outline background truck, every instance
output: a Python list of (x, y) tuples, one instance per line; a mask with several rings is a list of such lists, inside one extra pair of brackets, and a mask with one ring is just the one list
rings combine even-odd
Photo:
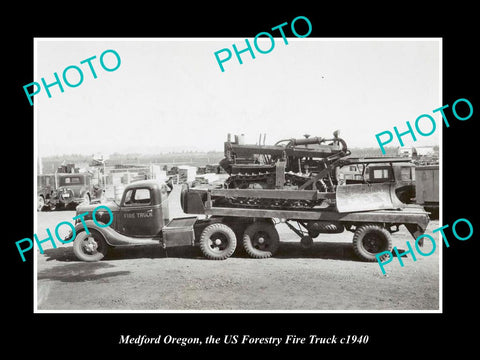
[(104, 194), (104, 190), (101, 186), (92, 183), (92, 174), (87, 172), (82, 173), (56, 173), (56, 188), (50, 199), (50, 209), (53, 210), (60, 207), (61, 208), (74, 207), (83, 202), (88, 203), (95, 199), (101, 199)]
[[(429, 213), (432, 219), (438, 219), (439, 211), (439, 165), (416, 165), (405, 160), (400, 162), (398, 158), (394, 158), (390, 159), (386, 158), (384, 163), (371, 163), (375, 158), (364, 158), (362, 159), (352, 159), (349, 168), (344, 176), (344, 182), (347, 184), (372, 183), (383, 183), (390, 182), (395, 184), (395, 191), (396, 195), (401, 202), (408, 204), (417, 204), (421, 206)], [(383, 158), (379, 158), (374, 161), (383, 161)]]
[(427, 165), (425, 166), (418, 166), (415, 168), (416, 178), (416, 192), (415, 190), (416, 197), (415, 202), (424, 207), (426, 211), (431, 212), (433, 218), (438, 218), (439, 214), (439, 165)]
[(395, 184), (395, 193), (400, 201), (407, 204), (414, 203), (415, 197), (415, 164), (403, 158), (387, 158), (380, 157), (376, 158), (350, 158), (349, 167), (355, 167), (358, 169), (354, 173), (356, 177), (352, 179), (345, 179), (345, 184), (364, 183), (385, 183), (390, 182)]

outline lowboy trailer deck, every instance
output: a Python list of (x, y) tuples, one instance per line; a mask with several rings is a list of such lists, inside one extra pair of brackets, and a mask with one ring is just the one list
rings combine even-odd
[[(214, 224), (220, 224), (232, 229), (236, 238), (240, 238), (247, 253), (254, 258), (264, 258), (273, 256), (279, 245), (279, 237), (274, 225), (277, 221), (285, 224), (300, 237), (301, 245), (308, 248), (320, 233), (340, 233), (346, 230), (353, 232), (353, 248), (358, 257), (365, 261), (376, 261), (376, 254), (392, 249), (392, 234), (398, 231), (403, 224), (415, 239), (424, 233), (429, 222), (428, 214), (421, 206), (394, 202), (399, 206), (395, 209), (372, 210), (349, 212), (339, 212), (335, 205), (326, 208), (296, 209), (266, 208), (250, 207), (247, 201), (244, 207), (238, 205), (230, 207), (216, 205), (215, 197), (223, 199), (230, 196), (248, 198), (296, 198), (300, 197), (307, 199), (320, 196), (326, 199), (333, 199), (335, 194), (323, 193), (316, 191), (294, 191), (280, 190), (248, 189), (190, 189), (184, 184), (181, 195), (181, 203), (184, 213), (205, 214), (207, 219), (191, 221), (192, 234), (200, 234), (192, 240), (192, 244), (198, 243), (206, 256), (213, 259), (224, 259), (231, 255), (235, 247), (228, 246), (228, 242), (236, 242), (236, 239), (229, 239), (226, 233), (215, 238), (214, 231), (209, 239), (202, 238), (204, 229)], [(169, 247), (168, 234), (164, 239), (163, 246)], [(200, 225), (202, 232), (193, 230)], [(424, 246), (421, 238), (418, 245)], [(167, 233), (170, 224), (166, 224)], [(295, 227), (292, 223), (297, 223)]]

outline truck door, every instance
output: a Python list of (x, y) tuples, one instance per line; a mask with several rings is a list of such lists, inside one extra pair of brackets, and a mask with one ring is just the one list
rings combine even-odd
[(122, 234), (134, 237), (148, 237), (153, 236), (159, 233), (163, 224), (161, 204), (154, 204), (152, 190), (146, 187), (144, 188), (139, 187), (127, 191), (123, 200), (119, 214), (119, 218), (117, 224), (117, 230)]

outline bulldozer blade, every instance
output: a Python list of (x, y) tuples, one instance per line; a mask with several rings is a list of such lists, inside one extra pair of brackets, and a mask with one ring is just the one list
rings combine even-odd
[(387, 209), (398, 209), (404, 207), (404, 205), (397, 197), (395, 193), (395, 183), (379, 183), (377, 184), (354, 184), (338, 186), (336, 190), (336, 204), (337, 208), (340, 213), (364, 211)]

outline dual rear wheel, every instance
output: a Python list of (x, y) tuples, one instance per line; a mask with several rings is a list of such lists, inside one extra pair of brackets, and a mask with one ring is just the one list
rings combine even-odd
[[(243, 234), (242, 244), (244, 249), (249, 256), (253, 258), (268, 258), (274, 255), (279, 246), (279, 236), (277, 231), (272, 223), (263, 222), (254, 222), (247, 226)], [(235, 251), (237, 244), (237, 239), (234, 231), (228, 225), (220, 223), (216, 223), (207, 226), (202, 232), (200, 238), (200, 248), (202, 252), (207, 258), (217, 260), (224, 260), (231, 256)]]

